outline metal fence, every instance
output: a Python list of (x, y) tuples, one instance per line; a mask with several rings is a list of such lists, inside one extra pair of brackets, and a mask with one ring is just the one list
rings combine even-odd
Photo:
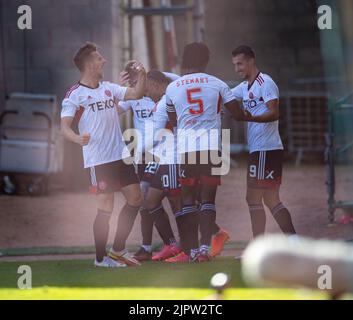
[(282, 117), (284, 121), (281, 130), (285, 135), (285, 142), (288, 152), (296, 155), (296, 164), (299, 165), (306, 153), (324, 153), (325, 144), (324, 135), (327, 130), (327, 109), (328, 97), (326, 92), (322, 91), (288, 91), (283, 94), (281, 100), (282, 103), (281, 110), (283, 112)]

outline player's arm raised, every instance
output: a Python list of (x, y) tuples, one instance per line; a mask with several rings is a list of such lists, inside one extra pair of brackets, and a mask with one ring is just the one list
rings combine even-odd
[(124, 100), (137, 100), (143, 97), (145, 93), (146, 89), (146, 72), (142, 64), (137, 62), (134, 66), (137, 72), (137, 82), (135, 87), (133, 88), (128, 88), (125, 95)]
[(74, 118), (72, 117), (65, 117), (61, 118), (61, 131), (63, 135), (66, 139), (70, 141), (78, 144), (82, 146), (84, 146), (88, 144), (90, 139), (90, 135), (87, 133), (85, 133), (81, 135), (76, 134), (72, 129), (71, 126)]

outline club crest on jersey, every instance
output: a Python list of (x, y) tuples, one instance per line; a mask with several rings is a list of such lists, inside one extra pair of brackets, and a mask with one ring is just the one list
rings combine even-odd
[(252, 99), (254, 99), (254, 96), (252, 92), (249, 93), (249, 98)]
[(105, 94), (109, 97), (113, 96), (112, 95), (110, 90), (105, 90)]
[(87, 98), (89, 100), (93, 98), (89, 95)]

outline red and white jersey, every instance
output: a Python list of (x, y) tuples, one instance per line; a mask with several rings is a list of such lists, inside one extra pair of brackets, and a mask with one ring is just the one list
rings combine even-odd
[(86, 133), (90, 133), (90, 140), (87, 146), (83, 146), (83, 151), (84, 167), (86, 168), (119, 160), (131, 156), (122, 137), (117, 108), (118, 101), (124, 99), (127, 88), (108, 82), (100, 82), (98, 88), (91, 88), (79, 83), (72, 87), (67, 93), (62, 103), (61, 117), (78, 117), (78, 127), (80, 135)]
[(174, 81), (180, 78), (180, 76), (174, 73), (168, 72), (163, 72), (164, 75), (172, 81)]
[(221, 112), (222, 104), (227, 103), (235, 99), (228, 86), (222, 81), (214, 76), (203, 73), (195, 73), (185, 75), (173, 82), (167, 87), (166, 94), (167, 112), (176, 112), (177, 116), (178, 130), (178, 153), (208, 150), (220, 150), (221, 146), (220, 134), (221, 130)]
[(139, 137), (137, 143), (137, 150), (138, 154), (143, 153), (147, 151), (152, 147), (149, 141), (153, 138), (149, 136), (153, 128), (153, 115), (155, 108), (156, 104), (151, 98), (147, 97), (142, 98), (138, 100), (119, 101), (119, 106), (122, 110), (126, 111), (130, 109), (133, 111), (134, 128), (140, 132)]
[[(253, 116), (261, 115), (265, 113), (269, 110), (266, 104), (268, 102), (275, 99), (279, 99), (279, 91), (277, 86), (270, 76), (262, 73), (259, 73), (253, 83), (249, 85), (248, 81), (244, 81), (231, 90), (237, 100), (242, 100), (244, 108), (250, 112)], [(257, 151), (262, 151), (283, 149), (283, 145), (278, 130), (278, 121), (264, 123), (250, 122), (247, 123), (247, 139), (250, 153)]]

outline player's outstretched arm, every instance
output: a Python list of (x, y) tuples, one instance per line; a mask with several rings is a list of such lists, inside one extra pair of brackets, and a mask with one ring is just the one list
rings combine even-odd
[(72, 130), (71, 126), (73, 121), (73, 117), (63, 117), (61, 120), (61, 131), (63, 135), (66, 139), (70, 141), (78, 144), (82, 146), (84, 146), (88, 144), (90, 139), (90, 135), (87, 133), (81, 134), (83, 135), (78, 135)]
[(271, 100), (268, 102), (266, 104), (268, 108), (268, 111), (261, 115), (253, 116), (251, 116), (251, 120), (249, 121), (263, 123), (267, 122), (271, 122), (279, 120), (279, 100), (277, 99), (273, 99), (275, 100)]
[(245, 111), (244, 110), (241, 106), (241, 105), (238, 101), (234, 99), (234, 100), (228, 102), (224, 104), (225, 108), (229, 111), (233, 119), (237, 120), (238, 121), (249, 121), (250, 119), (250, 114)]
[(124, 100), (137, 100), (143, 97), (145, 93), (146, 87), (146, 72), (143, 65), (140, 63), (136, 63), (134, 66), (137, 72), (137, 82), (135, 87), (133, 88), (128, 88), (126, 92)]

